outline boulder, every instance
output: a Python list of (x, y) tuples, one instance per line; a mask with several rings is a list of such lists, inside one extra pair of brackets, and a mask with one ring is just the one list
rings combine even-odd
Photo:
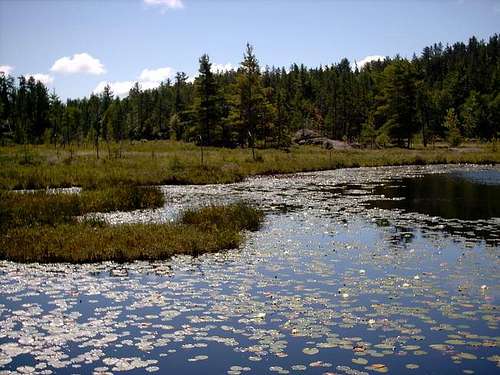
[(331, 150), (343, 150), (353, 148), (347, 143), (342, 141), (334, 140), (322, 136), (317, 132), (313, 130), (307, 129), (302, 129), (297, 131), (292, 139), (293, 142), (300, 145), (318, 145), (326, 149)]
[(307, 129), (302, 129), (298, 131), (297, 131), (293, 137), (292, 140), (293, 142), (298, 143), (303, 140), (318, 138), (322, 136), (317, 132), (313, 130)]

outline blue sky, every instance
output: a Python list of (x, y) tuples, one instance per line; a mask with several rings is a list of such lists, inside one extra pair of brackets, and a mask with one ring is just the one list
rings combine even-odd
[(314, 66), (338, 62), (343, 56), (359, 62), (368, 56), (393, 56), (398, 53), (408, 58), (434, 42), (450, 43), (467, 40), (472, 34), (483, 40), (500, 30), (500, 0), (494, 0), (401, 0), (343, 1), (309, 0), (64, 0), (53, 1), (0, 0), (0, 68), (15, 76), (31, 74), (45, 82), (63, 98), (85, 96), (109, 83), (117, 94), (123, 94), (134, 81), (139, 81), (144, 88), (153, 87), (177, 71), (184, 71), (192, 77), (196, 74), (199, 56), (207, 52), (218, 69), (239, 66), (246, 41), (253, 44), (261, 65), (289, 66), (293, 62)]

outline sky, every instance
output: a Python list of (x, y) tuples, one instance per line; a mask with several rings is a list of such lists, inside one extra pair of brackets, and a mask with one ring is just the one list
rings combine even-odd
[(192, 79), (197, 73), (199, 56), (208, 53), (215, 71), (239, 67), (247, 41), (253, 45), (261, 66), (289, 67), (293, 62), (311, 67), (336, 63), (345, 57), (359, 65), (378, 56), (401, 56), (411, 58), (414, 53), (420, 54), (423, 48), (436, 42), (451, 44), (458, 41), (466, 42), (472, 35), (485, 40), (495, 33), (500, 32), (500, 0), (353, 0), (347, 1), (307, 0), (17, 0), (0, 0), (0, 70), (17, 77), (31, 75), (48, 85), (63, 99), (87, 96), (109, 84), (116, 95), (124, 96), (136, 80), (144, 89), (158, 86), (161, 81), (174, 77), (176, 72), (184, 70)]

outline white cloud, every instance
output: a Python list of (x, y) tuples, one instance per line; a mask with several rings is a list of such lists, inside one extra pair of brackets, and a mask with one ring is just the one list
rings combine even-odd
[(106, 71), (103, 64), (98, 59), (93, 57), (87, 53), (78, 53), (80, 54), (75, 54), (71, 57), (66, 56), (56, 60), (51, 69), (51, 71), (59, 73), (71, 74), (78, 73), (85, 73), (97, 75), (104, 74)]
[(24, 75), (26, 79), (30, 79), (28, 78), (32, 77), (36, 80), (34, 81), (39, 81), (45, 85), (49, 85), (53, 83), (54, 79), (53, 77), (47, 74), (38, 73), (34, 74), (30, 74), (32, 73)]
[(360, 69), (362, 68), (368, 63), (373, 61), (382, 60), (382, 62), (385, 58), (384, 56), (378, 55), (369, 55), (371, 56), (367, 56), (361, 60), (356, 62), (359, 70)]
[(6, 75), (10, 75), (10, 74), (14, 69), (14, 67), (7, 65), (0, 65), (0, 72), (2, 72)]
[(155, 88), (160, 86), (161, 82), (169, 78), (173, 78), (176, 72), (172, 67), (163, 67), (163, 68), (153, 69), (143, 69), (137, 80), (127, 81), (101, 81), (93, 91), (95, 94), (101, 93), (106, 85), (109, 85), (114, 95), (124, 97), (128, 95), (129, 91), (137, 81), (142, 89), (146, 90)]
[[(230, 63), (223, 64), (213, 63), (212, 62), (211, 68), (211, 72), (216, 73), (223, 73), (232, 70), (236, 70), (237, 68)], [(192, 83), (196, 80), (195, 79), (199, 76), (199, 71), (197, 71), (197, 72), (189, 76), (187, 82)]]
[(168, 9), (181, 9), (184, 7), (183, 0), (144, 0), (144, 3), (149, 6), (157, 6), (163, 9), (161, 10), (164, 11)]
[(140, 86), (142, 90), (147, 90), (155, 88), (161, 85), (161, 81), (138, 81)]
[(135, 83), (135, 81), (117, 81), (111, 82), (105, 81), (101, 81), (96, 87), (93, 91), (93, 93), (97, 94), (102, 93), (106, 85), (110, 86), (111, 90), (115, 96), (123, 97), (127, 96), (130, 90), (133, 86)]
[(159, 82), (164, 81), (169, 78), (173, 78), (175, 74), (175, 70), (173, 68), (169, 67), (163, 67), (165, 68), (151, 69), (144, 69), (141, 73), (139, 77), (140, 82), (141, 81), (148, 81)]
[(220, 72), (220, 73), (229, 71), (235, 69), (235, 68), (231, 63), (221, 64), (214, 64), (216, 63), (212, 64), (211, 70), (214, 72)]

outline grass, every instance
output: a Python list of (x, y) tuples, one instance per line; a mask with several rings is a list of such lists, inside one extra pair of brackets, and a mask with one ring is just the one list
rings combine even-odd
[(208, 230), (214, 227), (223, 228), (230, 228), (239, 230), (244, 228), (248, 230), (255, 231), (259, 229), (263, 218), (262, 212), (257, 210), (245, 203), (240, 202), (226, 206), (216, 206), (214, 205), (197, 209), (193, 209), (187, 210), (181, 215), (180, 222), (187, 225), (195, 225)]
[(187, 211), (176, 224), (132, 224), (112, 226), (101, 223), (92, 223), (88, 222), (68, 224), (27, 226), (11, 228), (0, 235), (0, 259), (22, 262), (33, 262), (46, 263), (59, 262), (82, 263), (108, 261), (126, 262), (136, 260), (156, 260), (165, 259), (177, 254), (197, 255), (208, 252), (212, 252), (239, 247), (243, 238), (241, 230), (258, 230), (264, 218), (262, 212), (242, 203), (223, 206), (211, 206)]
[(108, 187), (97, 190), (83, 190), (81, 194), (82, 209), (82, 213), (95, 212), (128, 211), (138, 209), (156, 208), (164, 205), (164, 196), (158, 187), (150, 186), (141, 187), (137, 186), (128, 186), (126, 187)]
[[(102, 157), (97, 159), (92, 149), (84, 146), (72, 149), (72, 153), (47, 146), (30, 146), (28, 155), (22, 146), (0, 147), (0, 258), (22, 262), (67, 262), (78, 263), (110, 260), (127, 261), (139, 259), (150, 260), (163, 259), (175, 254), (197, 254), (238, 247), (242, 239), (241, 230), (257, 230), (262, 221), (262, 212), (243, 204), (187, 210), (176, 224), (135, 224), (111, 226), (95, 220), (79, 222), (74, 218), (86, 213), (158, 207), (163, 205), (163, 196), (157, 187), (146, 188), (142, 187), (166, 184), (200, 184), (237, 182), (248, 176), (289, 173), (350, 167), (395, 165), (457, 163), (491, 164), (500, 162), (500, 149), (497, 145), (471, 144), (458, 148), (438, 147), (434, 148), (363, 150), (330, 151), (314, 146), (295, 146), (287, 151), (273, 149), (257, 150), (257, 159), (253, 159), (250, 149), (204, 148), (204, 165), (200, 163), (200, 150), (193, 144), (170, 141), (127, 143), (121, 157)], [(19, 194), (8, 190), (15, 189), (39, 189), (78, 186), (83, 187), (82, 194), (50, 194), (43, 192)]]
[(156, 187), (145, 187), (131, 186), (127, 187), (106, 188), (99, 190), (83, 190), (80, 194), (62, 193), (52, 193), (41, 191), (22, 193), (7, 191), (0, 192), (0, 230), (18, 227), (31, 227), (39, 225), (55, 225), (74, 222), (76, 217), (87, 213), (94, 212), (128, 211), (138, 209), (162, 207), (164, 203), (163, 193)]
[(419, 148), (409, 150), (396, 148), (376, 150), (362, 149), (331, 152), (315, 146), (294, 146), (288, 152), (274, 149), (257, 150), (258, 160), (254, 162), (250, 149), (240, 149), (205, 148), (204, 165), (200, 165), (200, 150), (193, 144), (171, 141), (152, 141), (143, 143), (127, 144), (124, 149), (122, 158), (110, 158), (103, 156), (98, 160), (91, 148), (82, 147), (75, 149), (72, 158), (68, 152), (55, 150), (48, 146), (31, 146), (29, 156), (24, 155), (22, 146), (0, 147), (0, 189), (34, 189), (50, 187), (61, 187), (80, 186), (86, 189), (98, 189), (120, 186), (136, 186), (170, 184), (197, 184), (228, 183), (240, 181), (248, 176), (264, 174), (278, 174), (352, 167), (371, 166), (423, 164), (460, 163), (491, 164), (500, 162), (500, 153), (499, 148), (481, 144), (470, 144), (460, 148), (437, 147)]

